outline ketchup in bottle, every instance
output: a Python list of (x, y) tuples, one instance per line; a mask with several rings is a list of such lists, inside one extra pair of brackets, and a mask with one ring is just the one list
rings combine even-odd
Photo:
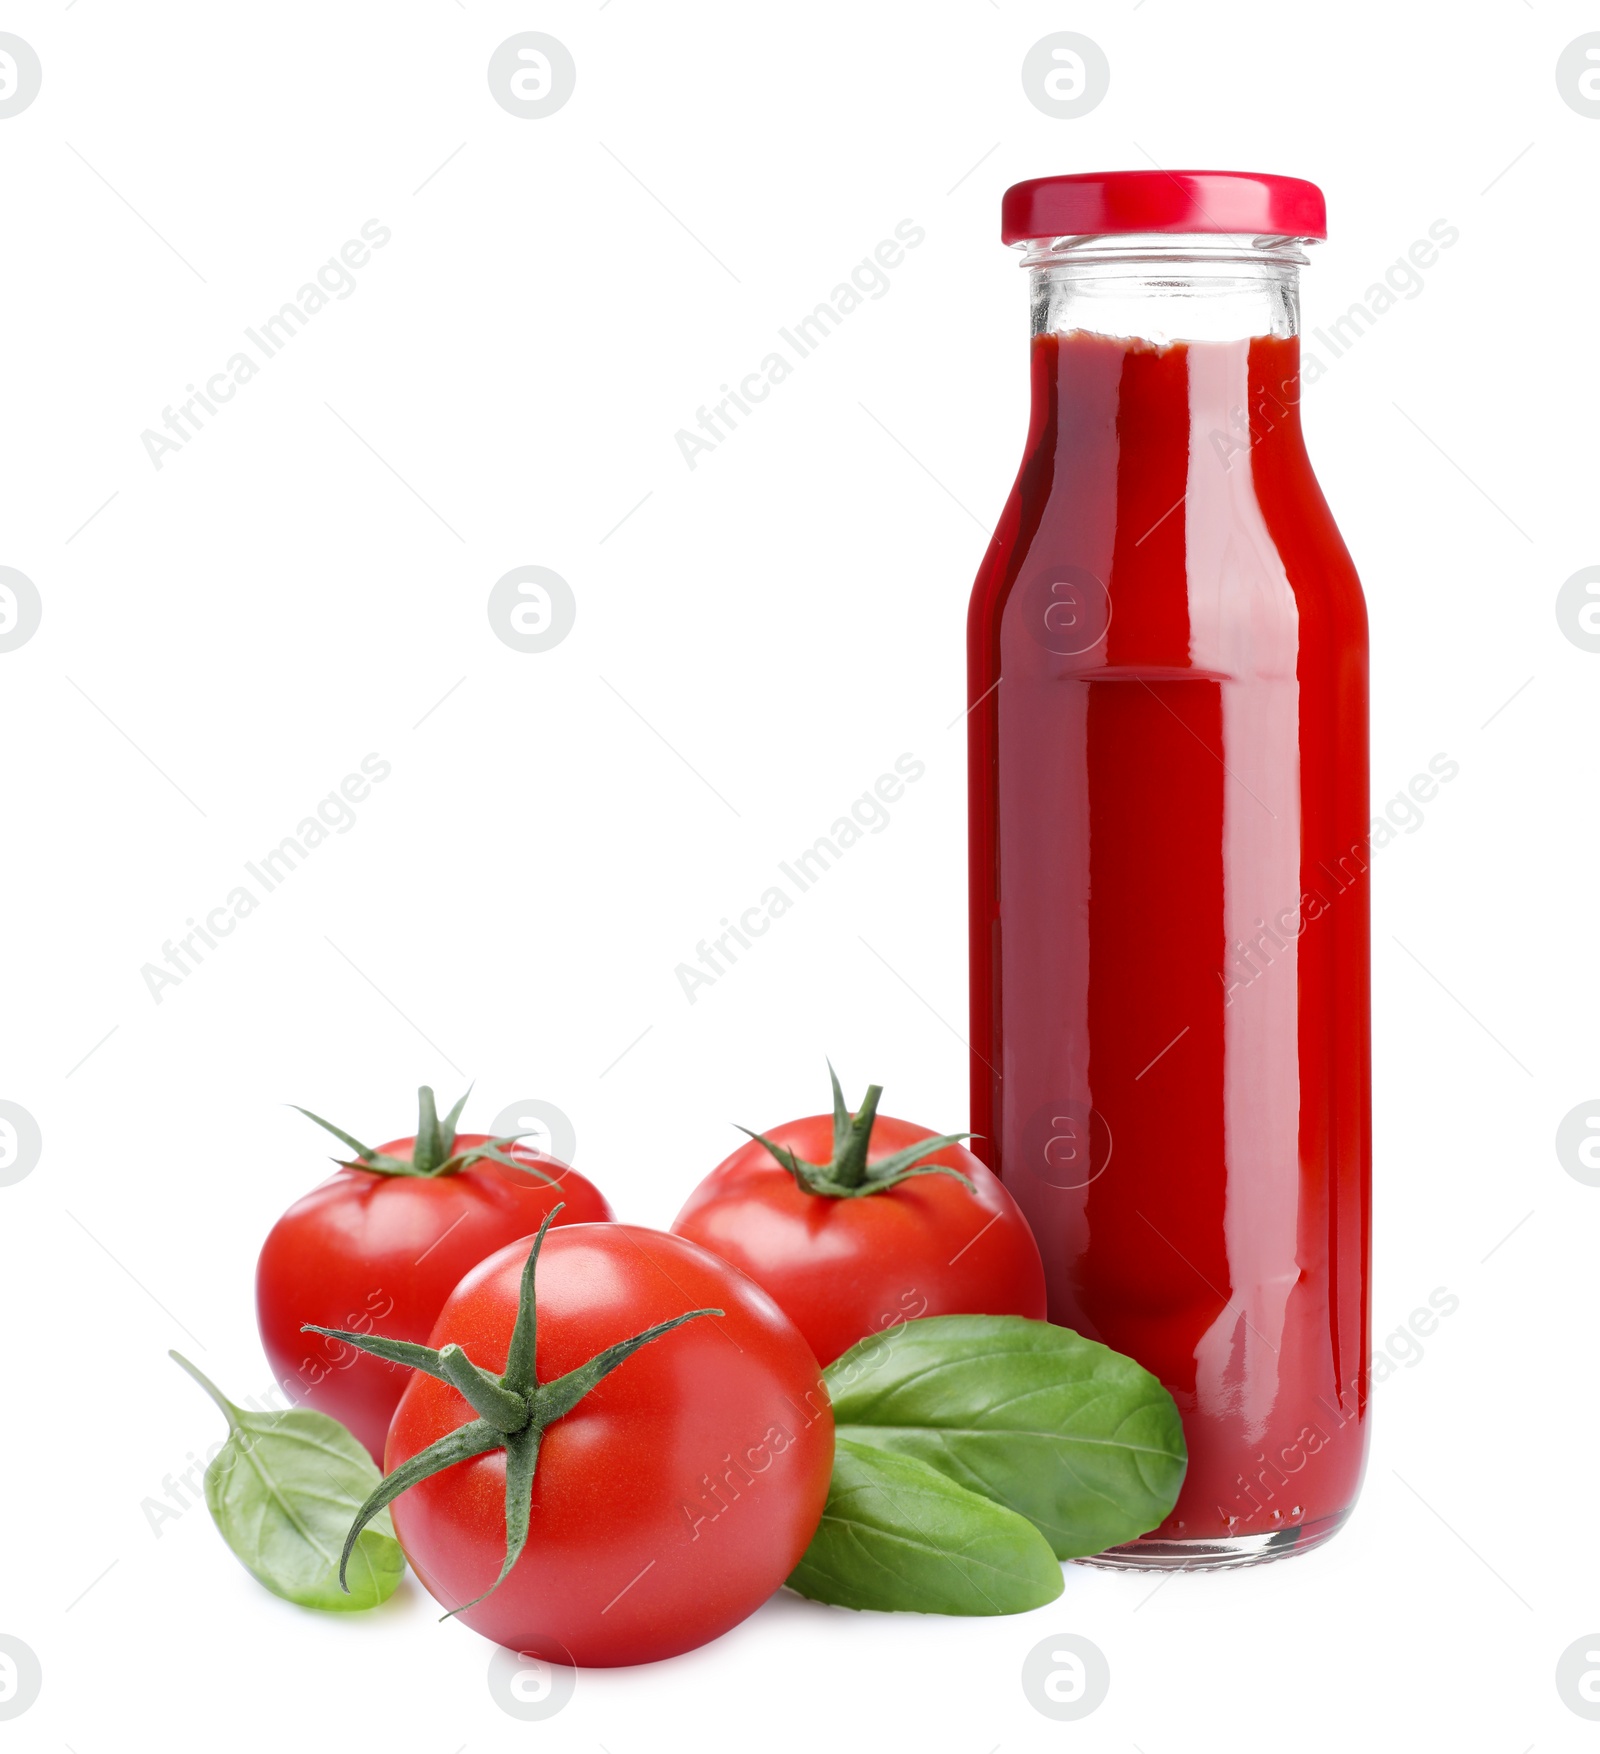
[(1294, 178), (1152, 171), (1038, 179), (1006, 192), (1002, 237), (1024, 247), (1032, 299), (1032, 412), (1022, 465), (974, 587), (968, 628), (973, 1142), (1030, 1217), (1046, 1265), (1050, 1318), (1132, 1356), (1162, 1379), (1180, 1407), (1191, 1460), (1170, 1519), (1101, 1562), (1162, 1568), (1252, 1563), (1315, 1546), (1341, 1526), (1358, 1491), (1366, 1449), (1370, 1203), (1367, 638), (1362, 590), (1311, 469), (1301, 434), (1297, 275), (1306, 242), (1326, 236), (1321, 191)]

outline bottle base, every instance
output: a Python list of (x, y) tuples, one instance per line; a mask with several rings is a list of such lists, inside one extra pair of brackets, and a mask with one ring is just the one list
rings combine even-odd
[(1343, 1526), (1349, 1515), (1348, 1509), (1333, 1516), (1266, 1533), (1193, 1540), (1147, 1537), (1074, 1562), (1109, 1569), (1150, 1570), (1212, 1570), (1248, 1567), (1307, 1552), (1325, 1543)]

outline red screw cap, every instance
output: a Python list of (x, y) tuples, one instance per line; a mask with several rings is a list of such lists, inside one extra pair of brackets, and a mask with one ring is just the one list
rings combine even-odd
[(1325, 196), (1315, 184), (1296, 178), (1247, 172), (1142, 170), (1036, 178), (1008, 188), (1002, 200), (1002, 239), (1008, 245), (1034, 239), (1093, 234), (1178, 232), (1322, 239), (1326, 237)]

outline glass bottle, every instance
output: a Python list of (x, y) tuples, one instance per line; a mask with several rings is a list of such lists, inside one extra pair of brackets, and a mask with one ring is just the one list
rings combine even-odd
[(1182, 1495), (1167, 1523), (1102, 1562), (1159, 1568), (1250, 1563), (1318, 1545), (1348, 1516), (1366, 1458), (1370, 1221), (1367, 635), (1362, 589), (1313, 474), (1301, 434), (1298, 281), (1306, 244), (1325, 235), (1321, 192), (1293, 179), (1225, 173), (1132, 173), (1042, 179), (1007, 191), (1002, 236), (1022, 248), (1030, 284), (1032, 409), (1023, 462), (973, 589), (969, 625), (972, 1124), (976, 1145), (1029, 1215), (1046, 1264), (1051, 1319), (1131, 1355), (1160, 1377), (1179, 1403), (1191, 1459)]

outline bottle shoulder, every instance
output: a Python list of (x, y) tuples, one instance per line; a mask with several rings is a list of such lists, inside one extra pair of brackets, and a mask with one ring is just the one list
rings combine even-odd
[(1226, 676), (1242, 669), (1292, 671), (1324, 653), (1335, 661), (1366, 654), (1367, 614), (1357, 571), (1308, 464), (1179, 494), (1158, 512), (1083, 492), (1069, 471), (1059, 474), (1046, 494), (1031, 500), (1014, 487), (976, 577), (969, 607), (969, 645), (979, 669), (997, 671), (1003, 647), (1047, 653), (1073, 671), (1129, 666), (1154, 672), (1167, 668)]

